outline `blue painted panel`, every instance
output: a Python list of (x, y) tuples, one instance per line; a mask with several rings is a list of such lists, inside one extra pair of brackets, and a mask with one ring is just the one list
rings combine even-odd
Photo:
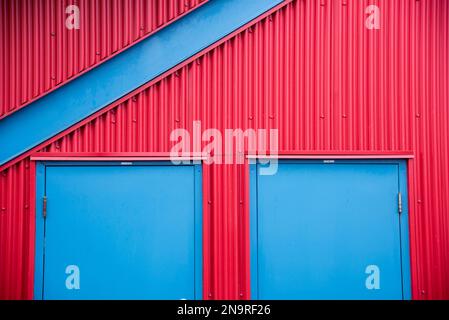
[[(71, 166), (58, 165), (45, 167), (46, 173), (45, 189), (48, 200), (48, 213), (45, 223), (45, 253), (43, 275), (36, 271), (35, 297), (49, 299), (190, 299), (201, 298), (201, 221), (200, 216), (201, 206), (200, 185), (201, 175), (200, 166), (138, 165), (130, 166), (108, 165), (78, 165)], [(65, 268), (70, 265), (78, 266), (80, 273), (80, 289), (67, 289), (66, 282), (68, 275)], [(38, 218), (37, 229), (44, 225), (44, 219)], [(39, 244), (37, 256), (42, 254)]]
[(146, 83), (224, 37), (281, 2), (283, 0), (266, 0), (262, 1), (246, 0), (211, 0), (196, 10), (158, 32), (154, 35), (133, 46), (111, 59), (69, 83), (0, 121), (0, 165), (43, 142)]
[[(407, 236), (401, 235), (401, 227), (407, 230), (407, 224), (398, 213), (398, 195), (402, 176), (400, 163), (341, 162), (332, 164), (320, 162), (296, 162), (280, 162), (278, 173), (272, 176), (254, 176), (255, 166), (251, 167), (252, 173), (251, 186), (256, 192), (252, 191), (252, 229), (252, 297), (263, 299), (396, 299), (409, 298), (408, 251), (401, 248), (401, 242), (407, 247)], [(379, 268), (379, 289), (367, 289), (366, 284), (367, 277), (366, 268), (373, 265)]]
[(34, 288), (34, 299), (41, 299), (42, 297), (43, 278), (44, 238), (44, 220), (41, 213), (43, 212), (43, 202), (42, 200), (45, 195), (45, 166), (37, 163), (36, 168), (36, 229), (35, 252), (34, 275), (35, 273), (34, 280), (35, 283)]
[(403, 294), (403, 299), (412, 300), (411, 285), (410, 260), (409, 233), (409, 218), (408, 195), (407, 165), (405, 161), (399, 161), (399, 189), (402, 195), (402, 208), (403, 210), (400, 216), (401, 252), (402, 272)]

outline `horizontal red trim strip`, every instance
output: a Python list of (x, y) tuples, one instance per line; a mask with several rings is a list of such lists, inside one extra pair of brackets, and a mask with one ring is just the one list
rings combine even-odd
[(124, 152), (102, 153), (61, 153), (43, 152), (41, 153), (37, 153), (31, 157), (31, 161), (157, 161), (176, 160), (180, 161), (187, 160), (205, 160), (207, 157), (193, 153), (186, 156), (171, 157), (169, 152), (152, 152), (134, 153)]
[(206, 158), (198, 157), (141, 157), (32, 157), (31, 160), (34, 161), (188, 161), (202, 161)]
[(339, 151), (331, 152), (333, 151), (313, 152), (302, 152), (282, 151), (275, 155), (266, 155), (248, 154), (246, 158), (251, 159), (317, 159), (383, 159), (414, 159), (414, 153), (406, 151), (394, 152), (351, 152)]

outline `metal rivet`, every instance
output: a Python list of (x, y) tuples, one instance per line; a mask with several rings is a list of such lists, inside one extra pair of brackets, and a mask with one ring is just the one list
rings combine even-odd
[(209, 205), (213, 203), (212, 202), (211, 200), (208, 200), (208, 203)]
[(270, 119), (274, 119), (274, 116), (272, 115), (269, 116)]
[(97, 50), (96, 55), (100, 55), (100, 52), (98, 51)]
[(51, 32), (51, 36), (54, 37), (56, 35), (55, 32)]
[(136, 123), (138, 121), (135, 119), (133, 119), (132, 122)]
[(249, 116), (249, 120), (253, 120), (253, 116)]
[(320, 115), (320, 118), (323, 119), (326, 117), (324, 115)]
[(29, 207), (29, 205), (27, 203), (25, 206), (25, 209), (28, 209)]
[(345, 114), (344, 113), (343, 118), (347, 118), (347, 115)]
[(2, 211), (6, 211), (6, 207), (2, 207)]
[(417, 118), (420, 118), (420, 114), (418, 112), (416, 115)]
[(211, 297), (212, 297), (212, 293), (209, 293), (208, 296)]

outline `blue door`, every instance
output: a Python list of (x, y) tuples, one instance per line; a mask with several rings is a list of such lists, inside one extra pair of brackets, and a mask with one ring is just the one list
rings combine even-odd
[[(194, 165), (175, 165), (160, 163), (46, 163), (38, 165), (38, 179), (35, 298), (52, 299), (190, 299), (201, 298), (201, 167)], [(46, 200), (46, 211), (43, 204), (41, 197)], [(38, 213), (47, 211), (45, 217)]]
[(260, 175), (261, 164), (251, 165), (251, 219), (252, 257), (251, 261), (252, 281), (252, 297), (262, 299), (399, 299), (410, 298), (408, 249), (406, 175), (405, 161), (294, 161), (280, 161), (275, 175)]

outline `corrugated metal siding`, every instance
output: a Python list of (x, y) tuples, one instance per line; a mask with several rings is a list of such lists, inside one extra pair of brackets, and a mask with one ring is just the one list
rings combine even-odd
[(33, 290), (35, 221), (35, 196), (34, 169), (29, 160), (23, 160), (4, 171), (0, 173), (0, 299), (10, 299), (31, 298)]
[[(292, 152), (341, 151), (356, 152), (414, 151), (415, 157), (409, 166), (410, 188), (410, 214), (413, 298), (418, 299), (449, 299), (449, 184), (448, 180), (449, 154), (449, 96), (449, 5), (447, 1), (426, 0), (416, 1), (377, 1), (381, 11), (381, 29), (376, 31), (364, 28), (364, 10), (369, 1), (311, 1), (297, 0), (263, 20), (94, 120), (46, 147), (44, 151), (106, 152), (115, 151), (137, 152), (170, 151), (169, 134), (172, 128), (192, 128), (192, 120), (201, 120), (204, 128), (278, 128), (280, 132), (280, 149)], [(248, 176), (246, 166), (214, 165), (204, 169), (204, 297), (213, 299), (249, 298)], [(28, 185), (35, 178), (24, 173), (26, 161), (5, 170), (6, 176), (2, 178), (1, 206), (6, 208), (1, 216), (0, 297), (31, 297), (29, 271), (32, 267), (31, 255), (23, 254), (33, 251), (29, 215), (20, 206), (33, 200)]]
[[(0, 3), (0, 35), (1, 47), (9, 49), (1, 51), (0, 64), (1, 87), (0, 92), (0, 118), (18, 109), (108, 58), (119, 51), (160, 28), (169, 22), (205, 2), (206, 0), (42, 0), (5, 0)], [(65, 22), (68, 15), (64, 11), (69, 4), (77, 4), (80, 10), (80, 30), (70, 30), (66, 28)]]

